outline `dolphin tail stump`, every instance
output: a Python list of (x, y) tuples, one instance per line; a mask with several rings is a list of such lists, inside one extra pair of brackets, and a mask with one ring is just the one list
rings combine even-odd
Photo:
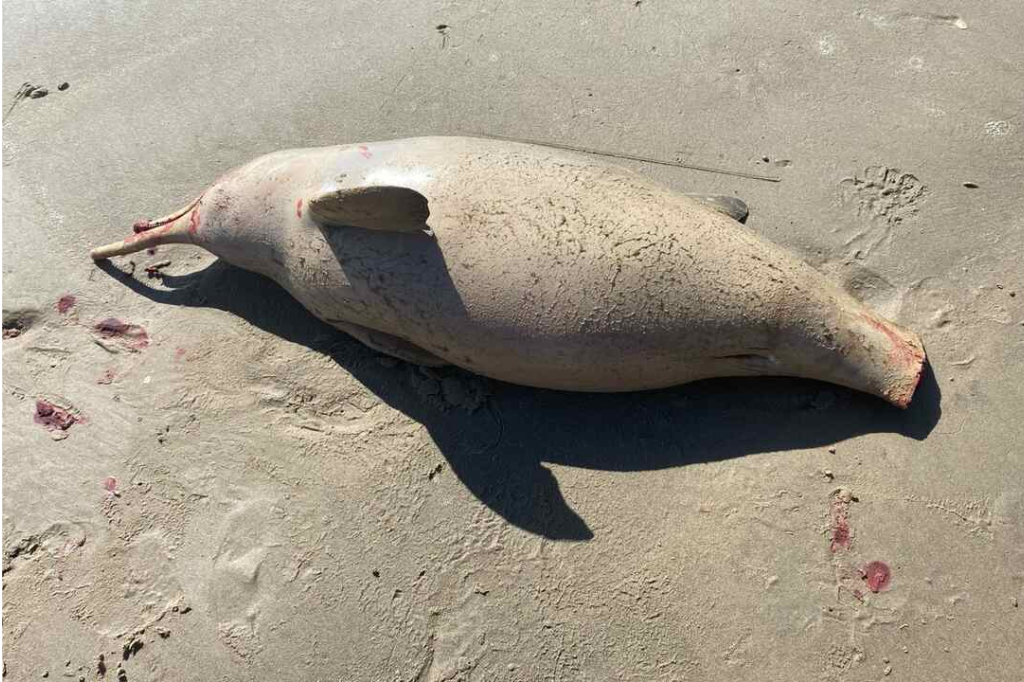
[(550, 389), (609, 392), (654, 389), (712, 377), (769, 375), (815, 378), (874, 394), (901, 408), (909, 405), (923, 370), (925, 352), (918, 336), (879, 316), (799, 259), (741, 225), (747, 206), (734, 197), (681, 194), (627, 170), (577, 154), (535, 145), (466, 137), (428, 137), (276, 152), (227, 173), (183, 209), (164, 218), (136, 223), (133, 236), (91, 252), (96, 261), (168, 243), (195, 244), (235, 265), (273, 278), (311, 313), (380, 352), (424, 365), (452, 364), (498, 380)]

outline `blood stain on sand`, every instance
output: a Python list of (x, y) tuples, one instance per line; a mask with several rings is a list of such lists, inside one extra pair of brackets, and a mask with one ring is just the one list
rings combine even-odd
[(114, 369), (107, 369), (101, 377), (95, 382), (100, 385), (107, 385), (112, 384), (116, 376)]
[(76, 297), (70, 294), (66, 294), (59, 299), (56, 305), (57, 311), (61, 314), (65, 314), (71, 310), (75, 305), (77, 301)]
[(881, 561), (873, 561), (865, 565), (861, 572), (867, 586), (873, 593), (877, 593), (883, 590), (889, 585), (891, 578), (891, 571), (888, 565)]
[(113, 494), (116, 494), (117, 484), (117, 479), (111, 476), (106, 478), (103, 483), (103, 486), (105, 490)]
[(94, 329), (103, 339), (121, 339), (127, 342), (132, 349), (141, 349), (149, 346), (149, 337), (145, 329), (139, 325), (124, 322), (115, 318), (108, 318), (96, 324)]
[(296, 203), (296, 214), (299, 219), (303, 218), (302, 217), (302, 210), (303, 200), (300, 196)]
[(835, 492), (830, 508), (831, 532), (830, 549), (833, 553), (841, 549), (848, 549), (851, 543), (852, 535), (848, 520), (848, 511), (850, 503), (856, 499), (848, 490), (842, 489)]
[(82, 421), (81, 417), (73, 414), (67, 410), (56, 405), (48, 401), (40, 399), (36, 401), (36, 407), (33, 419), (35, 423), (39, 424), (52, 431), (66, 431), (73, 425)]

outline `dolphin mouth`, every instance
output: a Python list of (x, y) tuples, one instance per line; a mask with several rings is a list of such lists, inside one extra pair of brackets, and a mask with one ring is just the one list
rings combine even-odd
[(92, 249), (89, 256), (95, 261), (105, 260), (115, 256), (126, 255), (164, 244), (179, 243), (196, 244), (195, 236), (199, 218), (198, 212), (203, 196), (202, 194), (183, 208), (169, 215), (156, 219), (136, 221), (133, 225), (133, 235), (125, 239)]
[(133, 225), (133, 233), (138, 234), (174, 222), (198, 206), (204, 196), (201, 194), (189, 204), (183, 208), (173, 213), (163, 217), (149, 220), (142, 220), (136, 221)]

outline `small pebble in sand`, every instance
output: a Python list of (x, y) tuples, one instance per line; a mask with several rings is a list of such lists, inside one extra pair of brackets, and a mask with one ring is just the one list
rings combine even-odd
[(63, 83), (59, 84), (57, 89), (60, 91), (65, 91), (69, 89), (71, 85), (67, 82), (61, 82)]
[(49, 93), (48, 89), (44, 88), (33, 88), (28, 94), (29, 97), (35, 99), (41, 98), (47, 96)]
[(836, 448), (835, 446), (831, 446), (828, 448), (828, 452), (831, 454), (835, 454), (836, 452)]
[(834, 476), (833, 472), (829, 469), (825, 469), (823, 472), (824, 476), (829, 480), (833, 480)]
[(883, 671), (883, 674), (887, 676), (892, 672), (892, 667), (887, 665)]
[(963, 187), (970, 189), (976, 189), (980, 186), (979, 185), (973, 182), (963, 182)]

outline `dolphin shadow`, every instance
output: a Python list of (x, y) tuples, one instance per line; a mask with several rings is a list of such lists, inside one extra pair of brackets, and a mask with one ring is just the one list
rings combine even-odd
[[(904, 412), (866, 394), (816, 381), (784, 378), (713, 379), (659, 391), (616, 394), (571, 393), (529, 388), (482, 379), (457, 368), (425, 369), (402, 363), (381, 363), (378, 354), (315, 318), (273, 281), (218, 260), (203, 270), (183, 276), (164, 276), (165, 289), (151, 288), (106, 261), (99, 266), (137, 292), (159, 303), (221, 309), (238, 315), (260, 329), (327, 355), (386, 403), (424, 425), (456, 476), (478, 499), (509, 522), (525, 530), (555, 540), (588, 540), (594, 535), (584, 520), (571, 509), (546, 463), (614, 471), (652, 470), (759, 454), (824, 446), (867, 433), (895, 433), (917, 440), (925, 440), (941, 416), (941, 389), (927, 364), (911, 407)], [(443, 401), (445, 391), (464, 393), (482, 385), (489, 393), (478, 410), (452, 406)]]

